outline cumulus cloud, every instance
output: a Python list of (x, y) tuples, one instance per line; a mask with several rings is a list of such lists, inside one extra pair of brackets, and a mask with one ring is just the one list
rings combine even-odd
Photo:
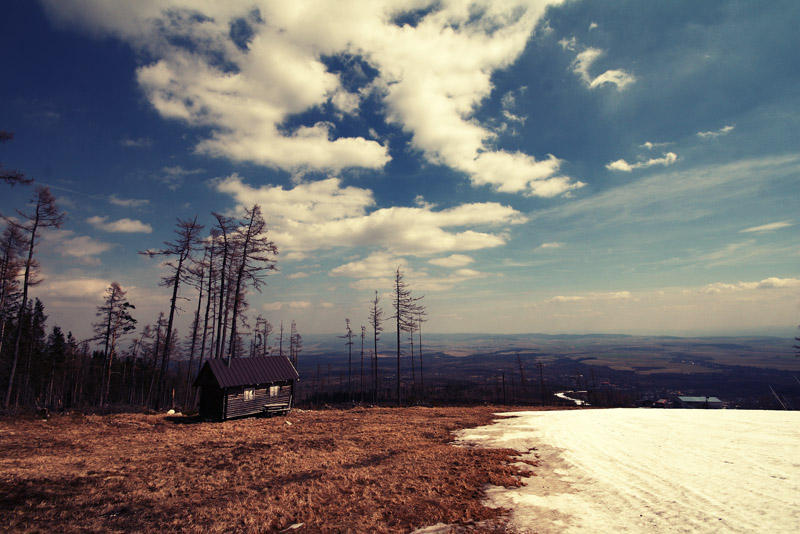
[(592, 76), (590, 72), (591, 66), (604, 54), (603, 50), (589, 47), (578, 54), (572, 64), (572, 71), (578, 75), (590, 89), (594, 89), (603, 85), (608, 84), (615, 85), (618, 90), (622, 90), (628, 85), (636, 81), (636, 79), (632, 74), (620, 69), (613, 69), (607, 70), (596, 76)]
[(638, 146), (642, 147), (640, 148), (645, 148), (649, 150), (659, 147), (667, 146), (673, 143), (668, 142), (653, 142), (647, 141)]
[(582, 301), (586, 298), (582, 296), (565, 296), (559, 295), (546, 299), (546, 303), (561, 303)]
[(301, 183), (288, 190), (278, 186), (252, 187), (235, 174), (215, 182), (218, 191), (231, 195), (242, 208), (259, 203), (269, 220), (271, 235), (281, 250), (305, 252), (342, 246), (362, 246), (379, 247), (393, 254), (404, 255), (428, 255), (446, 252), (456, 252), (495, 247), (505, 244), (508, 237), (501, 231), (486, 231), (487, 228), (521, 224), (528, 219), (513, 208), (492, 202), (465, 204), (446, 209), (438, 210), (428, 205), (411, 207), (390, 207), (368, 211), (375, 203), (371, 190), (351, 186), (343, 187), (339, 178), (333, 178), (307, 183)]
[(567, 303), (587, 301), (604, 301), (627, 300), (633, 298), (631, 293), (628, 291), (619, 291), (617, 292), (594, 292), (583, 295), (571, 295), (567, 296), (563, 295), (559, 295), (551, 297), (545, 300), (545, 303)]
[(738, 291), (751, 290), (776, 289), (783, 289), (796, 288), (800, 287), (800, 279), (794, 278), (788, 278), (770, 277), (760, 281), (746, 282), (741, 281), (733, 283), (717, 282), (708, 284), (699, 290), (699, 292), (709, 294), (715, 294)]
[(714, 138), (728, 134), (736, 128), (732, 125), (726, 125), (718, 130), (706, 131), (697, 132), (696, 136), (703, 138)]
[(107, 232), (118, 233), (152, 233), (152, 226), (135, 219), (124, 218), (109, 222), (108, 217), (102, 216), (94, 216), (87, 219), (87, 222), (96, 228)]
[(132, 199), (119, 197), (113, 194), (109, 198), (109, 202), (114, 205), (125, 207), (137, 208), (145, 206), (149, 204), (149, 199)]
[(309, 301), (280, 301), (276, 302), (272, 302), (266, 303), (262, 305), (262, 309), (266, 311), (277, 311), (281, 310), (285, 308), (296, 310), (308, 309), (312, 307), (312, 303)]
[(630, 172), (635, 169), (651, 167), (656, 165), (669, 166), (673, 164), (677, 161), (678, 157), (674, 152), (668, 152), (659, 158), (650, 158), (650, 159), (634, 163), (630, 163), (623, 159), (621, 159), (608, 163), (605, 167), (610, 170), (626, 172)]
[(741, 230), (740, 229), (740, 233), (760, 233), (767, 232), (788, 227), (793, 225), (793, 222), (789, 221), (781, 221), (779, 222), (770, 223), (758, 226), (751, 227)]
[[(142, 50), (153, 60), (137, 69), (137, 79), (151, 105), (163, 116), (211, 130), (196, 146), (197, 152), (281, 168), (337, 171), (346, 167), (381, 168), (391, 159), (387, 147), (363, 134), (339, 135), (335, 124), (324, 121), (295, 124), (291, 119), (309, 110), (325, 110), (327, 105), (343, 113), (357, 113), (363, 98), (374, 95), (383, 101), (386, 119), (411, 134), (411, 143), (429, 161), (464, 172), (476, 186), (488, 185), (502, 192), (553, 197), (584, 185), (558, 173), (560, 159), (550, 156), (541, 162), (528, 154), (494, 147), (495, 134), (475, 119), (475, 111), (493, 91), (492, 74), (512, 64), (519, 57), (547, 7), (561, 0), (533, 2), (522, 1), (465, 3), (456, 0), (430, 3), (413, 0), (397, 2), (375, 0), (321, 4), (313, 1), (281, 2), (276, 0), (215, 2), (138, 2), (120, 8), (99, 0), (46, 1), (47, 12), (56, 22), (83, 27), (96, 34), (111, 34)], [(341, 75), (328, 68), (324, 58), (355, 57), (377, 71), (376, 77), (356, 90), (344, 88)], [(623, 71), (607, 71), (589, 83), (623, 86), (633, 79)], [(396, 25), (398, 15), (427, 7), (431, 8), (413, 25)]]
[(75, 299), (84, 299), (88, 297), (102, 298), (106, 290), (109, 286), (109, 281), (97, 278), (76, 277), (72, 278), (62, 277), (49, 277), (37, 288), (37, 292), (44, 297)]
[(538, 247), (536, 248), (543, 249), (552, 249), (559, 248), (563, 247), (563, 243), (559, 242), (547, 242), (542, 244)]
[(41, 235), (48, 251), (52, 251), (62, 256), (67, 257), (84, 264), (91, 265), (95, 265), (101, 263), (97, 256), (111, 249), (115, 245), (105, 242), (83, 235), (77, 235), (73, 230), (57, 229), (49, 229)]
[[(415, 291), (442, 291), (450, 289), (456, 285), (466, 281), (487, 276), (487, 274), (473, 269), (465, 268), (457, 268), (446, 276), (432, 276), (425, 271), (412, 269), (404, 258), (398, 257), (382, 252), (375, 252), (364, 258), (341, 265), (331, 270), (330, 275), (357, 279), (349, 285), (359, 290), (387, 289), (391, 288), (393, 283), (392, 275), (399, 266), (406, 279)], [(449, 258), (439, 258), (443, 260), (454, 258), (446, 267), (459, 267), (472, 261), (470, 257), (459, 255), (453, 255)]]
[(460, 254), (455, 254), (445, 257), (428, 260), (430, 263), (438, 266), (452, 268), (463, 267), (473, 262), (473, 258)]
[(557, 42), (564, 50), (575, 51), (577, 48), (577, 39), (573, 36), (568, 39), (563, 38)]
[(404, 258), (400, 258), (384, 252), (376, 252), (362, 259), (338, 266), (330, 271), (330, 276), (345, 276), (355, 278), (371, 278), (386, 277), (388, 273), (394, 272), (400, 266), (402, 270), (407, 271), (407, 262)]
[(306, 277), (311, 276), (308, 273), (300, 271), (287, 275), (287, 278), (292, 280), (297, 279), (308, 278)]

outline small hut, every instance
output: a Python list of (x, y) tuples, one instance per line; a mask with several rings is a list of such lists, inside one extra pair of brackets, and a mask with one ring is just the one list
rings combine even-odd
[(286, 356), (269, 356), (267, 357), (237, 358), (230, 361), (223, 359), (213, 359), (206, 361), (194, 383), (200, 390), (199, 414), (202, 418), (220, 420), (262, 413), (288, 413), (292, 406), (295, 381), (299, 378), (298, 372)]

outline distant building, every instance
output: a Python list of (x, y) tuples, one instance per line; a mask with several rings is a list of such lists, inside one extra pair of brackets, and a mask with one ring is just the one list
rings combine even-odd
[(716, 409), (723, 408), (723, 402), (716, 397), (712, 396), (711, 397), (705, 396), (676, 396), (676, 406), (682, 408), (694, 408), (705, 409), (712, 408)]
[(292, 406), (295, 381), (300, 377), (288, 358), (284, 356), (268, 356), (270, 357), (237, 358), (230, 361), (223, 359), (213, 359), (206, 361), (194, 383), (194, 387), (200, 387), (199, 413), (203, 419), (225, 420), (230, 418), (265, 413), (288, 413)]

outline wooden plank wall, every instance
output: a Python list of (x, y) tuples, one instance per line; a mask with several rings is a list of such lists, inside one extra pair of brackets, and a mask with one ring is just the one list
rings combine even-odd
[(244, 396), (244, 388), (231, 388), (227, 390), (227, 395), (226, 418), (236, 417), (260, 413), (263, 411), (266, 404), (274, 404), (278, 403), (285, 404), (287, 408), (290, 407), (291, 395), (291, 385), (281, 385), (277, 396), (269, 397), (269, 386), (264, 387), (262, 386), (255, 389), (253, 399), (245, 401)]

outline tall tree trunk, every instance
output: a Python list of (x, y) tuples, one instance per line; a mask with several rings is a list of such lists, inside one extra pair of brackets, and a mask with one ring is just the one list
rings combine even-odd
[[(108, 368), (107, 374), (110, 380), (109, 342), (110, 342), (112, 320), (115, 302), (116, 292), (112, 291), (110, 298), (106, 328), (104, 339), (104, 371)], [(108, 387), (105, 381), (105, 372), (101, 380), (101, 389), (99, 403), (101, 407), (105, 404)]]
[(418, 326), (418, 335), (419, 339), (418, 346), (419, 371), (420, 381), (420, 388), (422, 397), (424, 398), (424, 388), (423, 365), (422, 337), (422, 320), (420, 320)]
[(401, 347), (400, 343), (401, 331), (401, 315), (399, 291), (399, 280), (396, 282), (398, 286), (397, 291), (398, 295), (396, 301), (396, 340), (397, 344), (396, 349), (397, 368), (396, 387), (396, 401), (399, 406), (401, 401), (400, 396), (400, 359)]
[(231, 360), (235, 356), (237, 329), (237, 319), (239, 310), (241, 291), (241, 283), (248, 260), (248, 256), (250, 252), (248, 248), (250, 244), (252, 228), (257, 212), (255, 208), (253, 208), (245, 235), (245, 239), (242, 245), (241, 260), (237, 272), (231, 326), (231, 335), (229, 351)]
[(166, 379), (170, 355), (172, 332), (177, 296), (183, 264), (186, 257), (182, 254), (179, 259), (175, 274), (170, 305), (170, 310), (164, 344), (163, 343), (160, 374), (155, 402), (155, 410), (158, 411), (160, 407)]
[(215, 358), (221, 357), (221, 334), (223, 330), (223, 312), (225, 300), (225, 279), (227, 275), (226, 269), (228, 254), (228, 246), (226, 229), (221, 222), (220, 226), (223, 233), (223, 255), (220, 273), (219, 300), (219, 304), (217, 310), (217, 318), (216, 337)]
[(153, 403), (152, 393), (156, 383), (156, 381), (160, 379), (160, 374), (158, 370), (158, 357), (160, 352), (161, 338), (161, 331), (163, 319), (163, 313), (160, 313), (157, 323), (156, 340), (153, 356), (153, 360), (152, 364), (153, 366), (150, 384), (147, 395), (147, 403), (150, 407)]
[[(208, 285), (206, 301), (206, 305), (202, 338), (198, 366), (198, 376), (202, 367), (205, 353), (208, 329), (209, 317), (210, 310), (213, 297), (212, 287), (213, 279), (213, 245), (210, 252), (209, 267)], [(193, 397), (192, 408), (196, 403), (197, 391)], [(213, 330), (212, 332), (212, 346), (213, 344)]]
[(39, 223), (39, 206), (37, 202), (36, 214), (31, 232), (23, 282), (23, 291), (21, 303), (17, 318), (17, 326), (11, 371), (10, 370), (9, 381), (4, 403), (5, 408), (8, 408), (10, 403), (16, 370), (18, 363), (21, 339), (22, 319), (26, 302), (27, 302), (28, 288), (33, 260), (33, 255), (35, 244), (36, 233)]
[(192, 373), (192, 366), (197, 338), (197, 331), (199, 326), (201, 303), (202, 305), (204, 274), (206, 270), (202, 269), (200, 279), (198, 300), (192, 332), (192, 339), (190, 349), (189, 360), (187, 369), (186, 390), (184, 404), (186, 406), (188, 405), (190, 397), (191, 386), (190, 385)]

